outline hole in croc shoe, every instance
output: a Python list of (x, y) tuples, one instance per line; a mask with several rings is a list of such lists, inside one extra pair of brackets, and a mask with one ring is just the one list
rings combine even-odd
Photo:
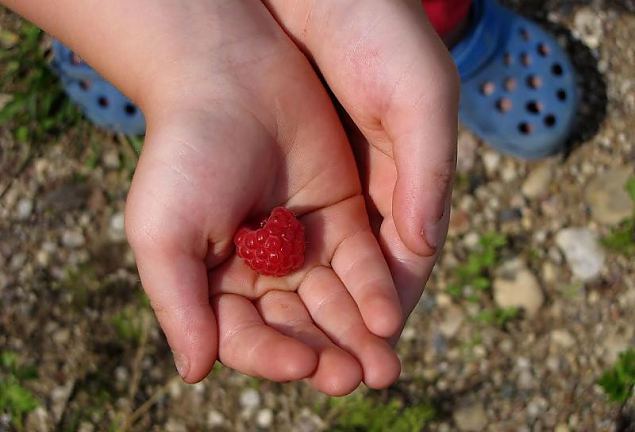
[(129, 103), (126, 103), (124, 107), (124, 109), (125, 113), (129, 116), (132, 116), (136, 114), (137, 110), (137, 108), (133, 105)]
[(90, 81), (86, 80), (82, 80), (79, 82), (79, 86), (81, 90), (85, 91), (89, 90), (89, 89), (91, 85)]
[(529, 41), (530, 39), (530, 35), (527, 29), (523, 28), (520, 28), (519, 33), (521, 37), (524, 41)]
[(553, 114), (549, 114), (544, 118), (544, 122), (546, 126), (551, 128), (551, 127), (555, 126), (556, 122), (556, 118)]
[(538, 43), (537, 50), (538, 54), (543, 57), (547, 57), (550, 53), (550, 49), (549, 46), (544, 43), (540, 43), (539, 45)]
[(498, 111), (502, 113), (505, 113), (509, 112), (512, 108), (512, 102), (510, 99), (506, 98), (500, 98), (496, 103), (496, 107)]
[(524, 135), (528, 135), (532, 133), (532, 125), (526, 122), (523, 122), (518, 125), (518, 129), (520, 133)]
[(543, 108), (542, 104), (536, 101), (531, 101), (527, 103), (526, 108), (529, 113), (534, 114), (538, 114), (542, 112)]
[(512, 64), (513, 60), (513, 56), (508, 52), (506, 52), (503, 57), (503, 61), (506, 66), (510, 66)]
[(104, 96), (100, 96), (97, 101), (99, 106), (103, 108), (107, 108), (109, 106), (109, 102), (107, 98)]
[(527, 67), (531, 65), (532, 61), (532, 60), (531, 56), (527, 53), (522, 53), (520, 56), (520, 61), (522, 65)]
[(526, 80), (527, 86), (532, 89), (537, 89), (541, 87), (542, 85), (542, 80), (539, 76), (535, 75), (529, 75)]
[(515, 90), (517, 86), (517, 80), (511, 77), (509, 77), (505, 79), (504, 83), (504, 87), (506, 91), (511, 92)]
[(567, 94), (565, 90), (563, 89), (559, 89), (556, 94), (558, 100), (562, 101), (566, 101), (567, 97)]
[(493, 94), (496, 88), (495, 84), (490, 81), (488, 81), (481, 84), (480, 89), (481, 94), (485, 96), (489, 96)]
[(558, 63), (556, 63), (552, 65), (551, 71), (553, 75), (558, 76), (562, 76), (564, 71), (562, 66)]

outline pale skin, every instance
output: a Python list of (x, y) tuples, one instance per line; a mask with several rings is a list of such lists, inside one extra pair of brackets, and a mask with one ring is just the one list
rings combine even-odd
[[(126, 231), (137, 260), (140, 276), (185, 382), (197, 382), (207, 375), (216, 360), (243, 373), (277, 381), (306, 380), (317, 390), (333, 395), (348, 394), (362, 382), (373, 388), (384, 388), (398, 379), (400, 364), (388, 341), (395, 342), (406, 319), (418, 301), (446, 234), (455, 155), (458, 80), (450, 59), (416, 1), (355, 0), (294, 1), (146, 0), (78, 1), (0, 0), (63, 41), (143, 108), (148, 124), (147, 136), (126, 205)], [(284, 278), (259, 277), (233, 255), (232, 236), (244, 220), (261, 217), (278, 204), (294, 210), (307, 229), (307, 254), (304, 268)], [(312, 60), (351, 119), (345, 130), (327, 93), (310, 64)]]

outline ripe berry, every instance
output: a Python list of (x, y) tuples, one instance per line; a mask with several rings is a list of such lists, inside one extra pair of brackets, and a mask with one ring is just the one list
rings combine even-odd
[(254, 230), (242, 226), (234, 237), (237, 253), (253, 270), (260, 274), (270, 276), (284, 276), (300, 268), (304, 262), (305, 241), (304, 228), (300, 222), (291, 211), (283, 207), (276, 207), (272, 211), (270, 216), (261, 223), (261, 228)]

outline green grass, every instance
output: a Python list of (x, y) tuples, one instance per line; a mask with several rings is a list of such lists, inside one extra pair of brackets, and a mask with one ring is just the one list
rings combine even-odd
[(8, 125), (19, 142), (30, 143), (38, 143), (46, 141), (77, 122), (81, 117), (80, 112), (66, 97), (55, 74), (51, 70), (43, 42), (44, 32), (31, 24), (23, 22), (15, 32), (3, 31), (5, 45), (0, 52), (0, 92), (10, 94), (10, 99), (0, 111), (0, 125)]
[(31, 366), (25, 366), (19, 362), (17, 354), (9, 351), (0, 352), (0, 413), (9, 415), (12, 426), (18, 431), (23, 431), (24, 427), (23, 420), (24, 416), (36, 408), (39, 404), (37, 399), (24, 385), (24, 383), (37, 377), (36, 369)]
[(621, 353), (615, 365), (604, 373), (598, 381), (598, 383), (603, 389), (610, 400), (617, 403), (625, 403), (633, 394), (633, 390), (635, 386), (635, 349), (631, 348)]
[(398, 432), (420, 432), (427, 423), (435, 418), (436, 414), (435, 408), (428, 403), (422, 403), (406, 406), (398, 399), (394, 398), (385, 403), (379, 401), (369, 395), (363, 396), (358, 394), (343, 398), (330, 398), (330, 407), (336, 414), (332, 426), (329, 430), (335, 432), (381, 432), (385, 431)]
[(499, 253), (502, 248), (507, 244), (506, 236), (496, 233), (483, 234), (479, 241), (478, 247), (469, 254), (464, 263), (460, 264), (454, 272), (454, 276), (448, 285), (447, 292), (456, 299), (465, 298), (472, 301), (478, 301), (478, 293), (486, 292), (490, 290), (491, 286), (491, 271), (498, 263), (500, 258)]
[(480, 312), (476, 315), (476, 320), (489, 325), (493, 325), (497, 327), (503, 328), (511, 321), (519, 317), (520, 313), (520, 309), (516, 307), (510, 307), (508, 308), (501, 308), (487, 309)]
[[(508, 241), (504, 235), (496, 233), (487, 233), (480, 238), (477, 247), (471, 251), (463, 263), (456, 268), (446, 290), (456, 300), (465, 300), (476, 303), (480, 303), (484, 294), (490, 294), (492, 283), (493, 271), (500, 263), (501, 258), (500, 252), (507, 245)], [(520, 310), (516, 308), (501, 308), (496, 307), (484, 309), (472, 318), (476, 322), (501, 328), (505, 328), (508, 323), (520, 316)]]
[(140, 342), (143, 328), (143, 312), (135, 305), (127, 305), (112, 316), (111, 321), (114, 328), (120, 341), (132, 343), (136, 346)]
[(71, 294), (71, 303), (75, 312), (81, 312), (90, 302), (91, 298), (101, 287), (101, 283), (94, 267), (91, 263), (87, 263), (75, 268), (69, 268), (65, 270), (64, 278), (60, 281), (54, 284), (54, 287), (62, 292)]
[[(606, 236), (602, 240), (603, 245), (608, 249), (620, 254), (628, 257), (635, 256), (635, 214), (631, 218), (625, 221), (619, 226), (615, 228)], [(625, 188), (633, 202), (635, 202), (635, 176), (630, 178), (625, 185)]]

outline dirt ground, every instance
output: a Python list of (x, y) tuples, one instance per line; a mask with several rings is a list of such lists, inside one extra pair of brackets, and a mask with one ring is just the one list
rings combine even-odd
[[(605, 239), (634, 217), (634, 206), (623, 186), (635, 173), (635, 9), (632, 1), (517, 1), (520, 10), (548, 23), (572, 53), (584, 92), (575, 133), (567, 154), (536, 162), (524, 162), (495, 152), (465, 129), (460, 133), (458, 169), (451, 227), (443, 255), (397, 347), (404, 364), (401, 378), (391, 389), (375, 393), (361, 388), (354, 397), (335, 402), (302, 384), (276, 384), (240, 375), (219, 365), (203, 383), (185, 386), (176, 376), (169, 350), (141, 291), (135, 264), (123, 232), (124, 202), (138, 155), (128, 139), (97, 131), (84, 121), (46, 142), (28, 146), (16, 140), (11, 123), (0, 127), (0, 355), (0, 380), (17, 382), (26, 407), (20, 421), (7, 407), (0, 411), (0, 431), (67, 431), (256, 431), (391, 430), (375, 417), (390, 415), (373, 407), (396, 403), (399, 411), (413, 406), (421, 419), (417, 427), (399, 430), (464, 431), (635, 431), (634, 398), (625, 404), (611, 403), (597, 381), (625, 349), (635, 346), (635, 262), (632, 256), (607, 247)], [(2, 10), (1, 30), (16, 29), (17, 20)], [(0, 89), (0, 107), (7, 96), (8, 89)], [(356, 414), (366, 418), (358, 424), (351, 420)]]

